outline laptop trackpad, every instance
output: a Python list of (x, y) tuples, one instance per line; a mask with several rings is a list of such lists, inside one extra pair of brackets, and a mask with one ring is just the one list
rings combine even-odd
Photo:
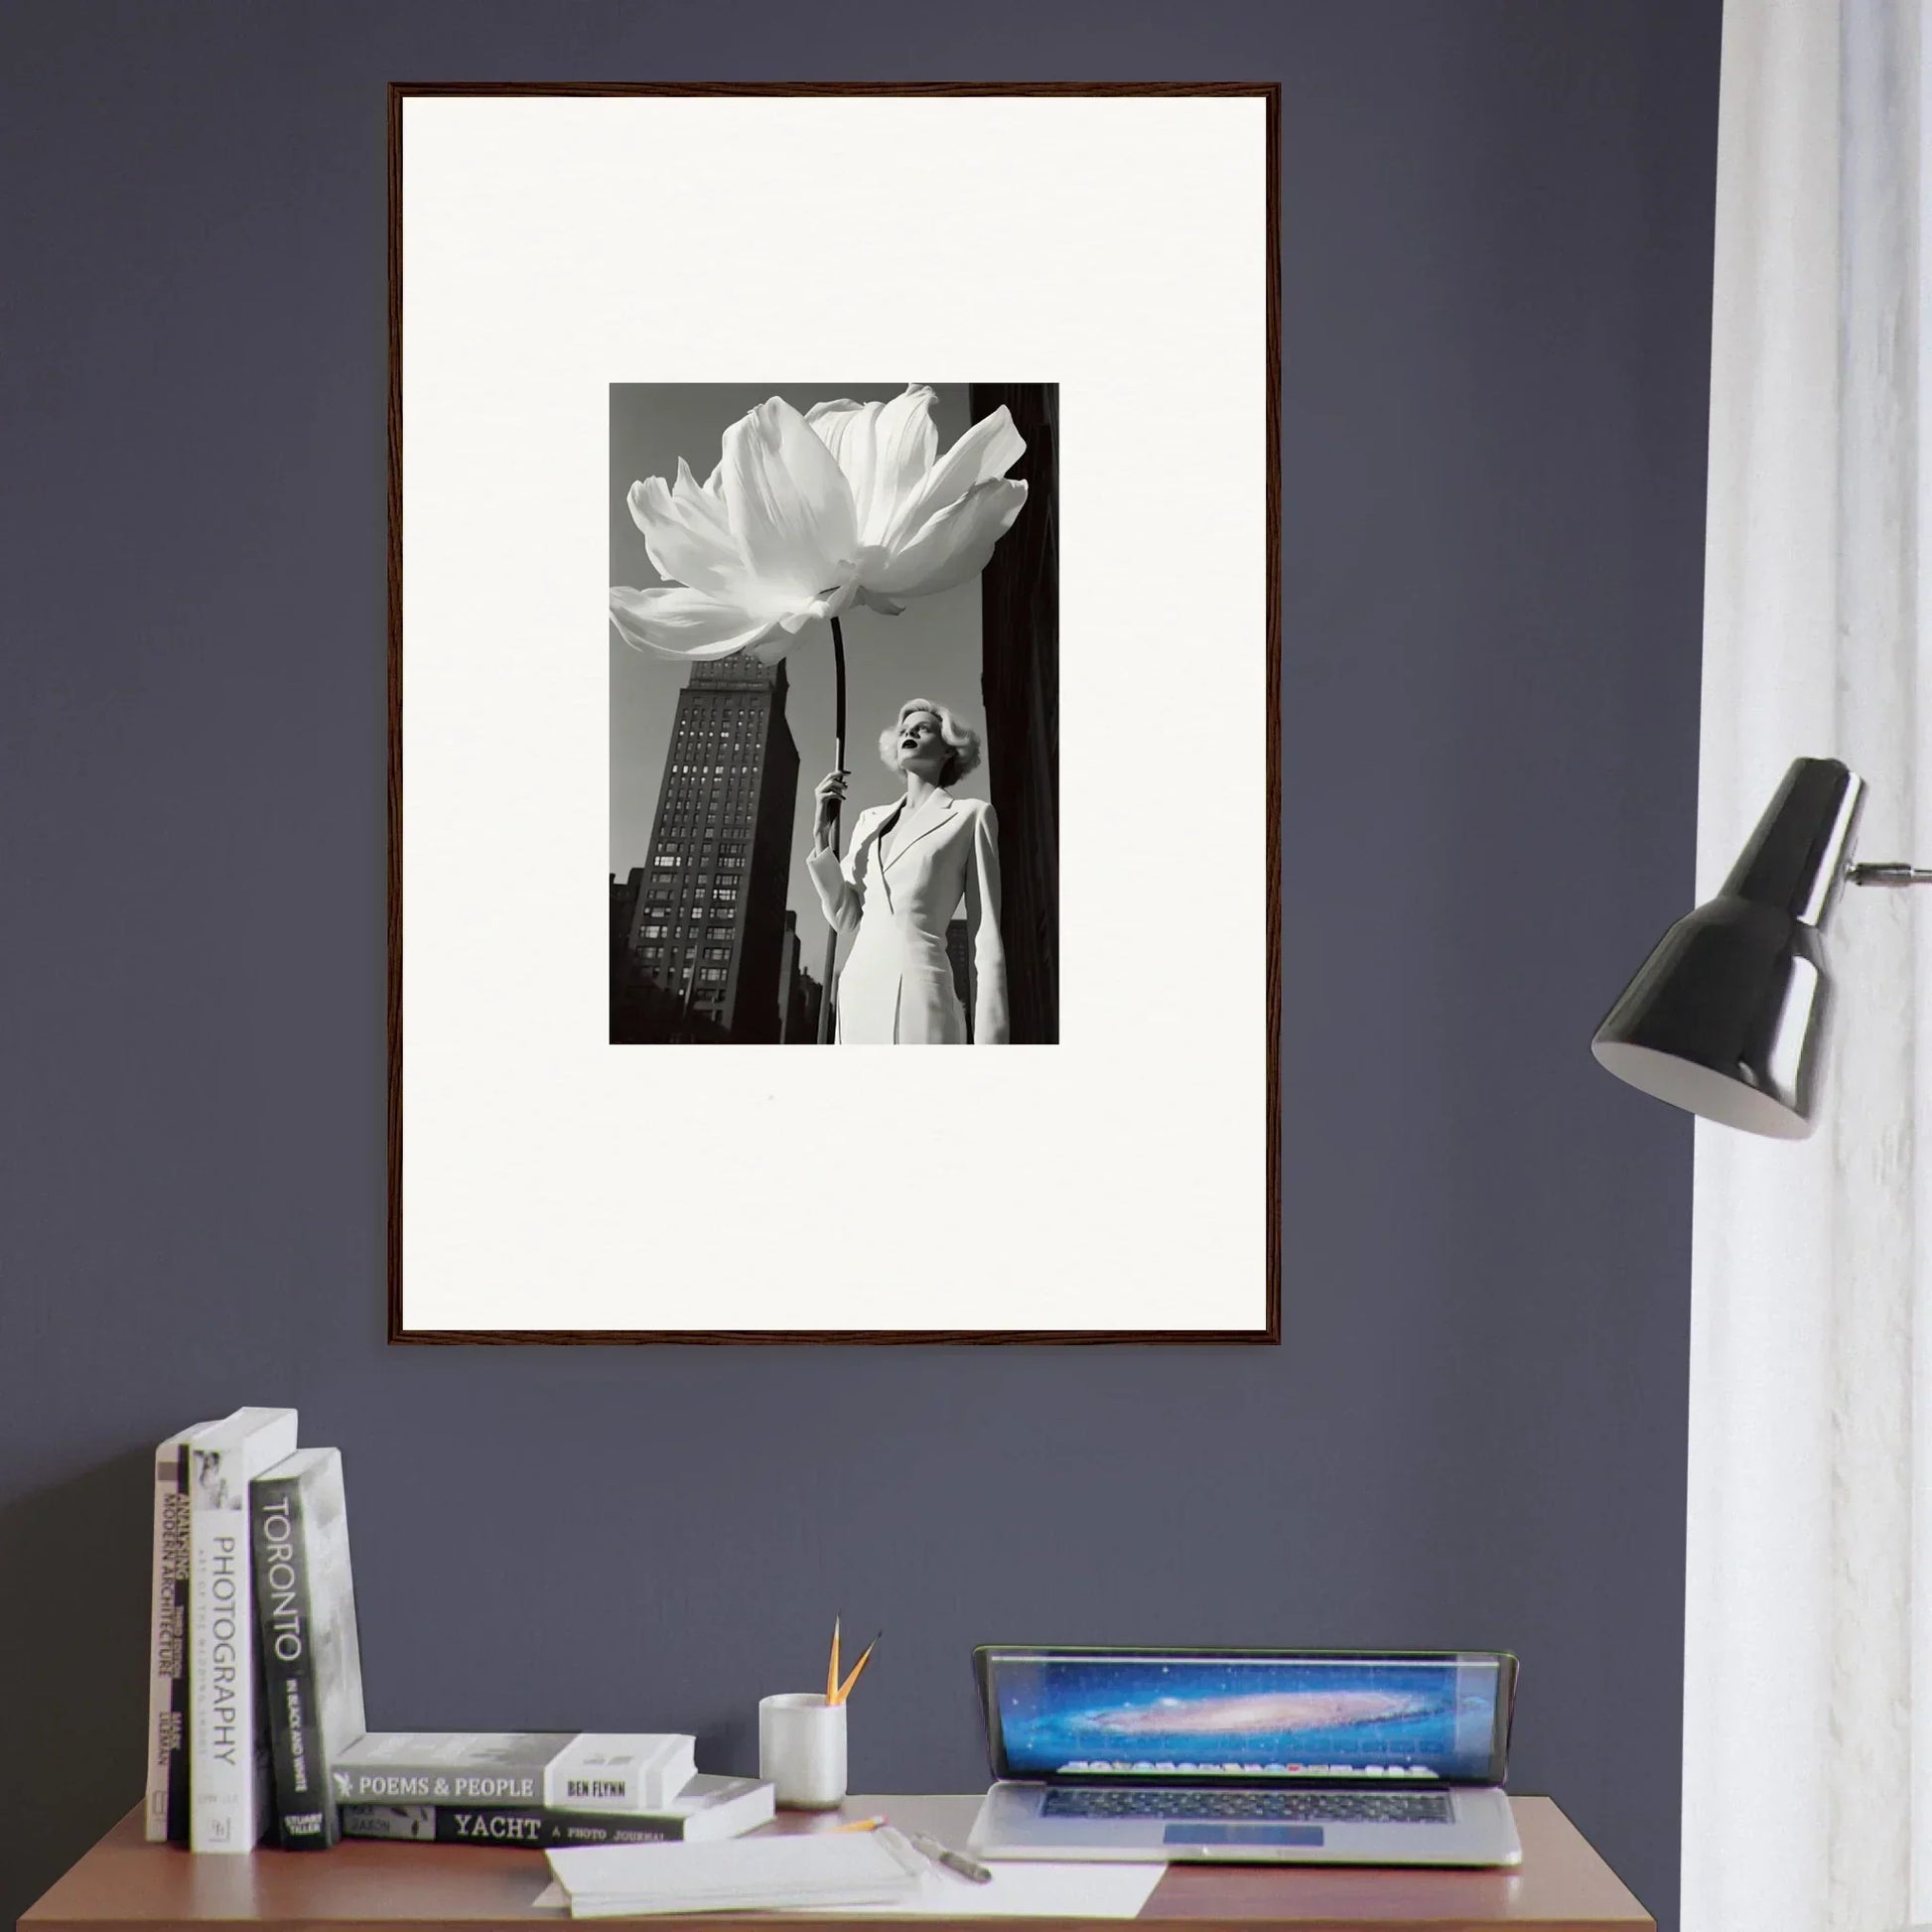
[(1323, 1844), (1323, 1827), (1304, 1825), (1176, 1823), (1167, 1826), (1163, 1841), (1170, 1844), (1246, 1846), (1318, 1847)]

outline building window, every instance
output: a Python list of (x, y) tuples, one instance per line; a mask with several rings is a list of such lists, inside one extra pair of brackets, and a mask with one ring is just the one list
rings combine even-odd
[(701, 982), (717, 984), (724, 982), (728, 976), (725, 968), (719, 967), (706, 967), (700, 971), (699, 978)]

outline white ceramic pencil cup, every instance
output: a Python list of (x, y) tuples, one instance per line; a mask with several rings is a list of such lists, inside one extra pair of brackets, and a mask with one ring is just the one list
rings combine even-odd
[(846, 1706), (829, 1704), (823, 1693), (766, 1696), (759, 1704), (759, 1776), (773, 1782), (776, 1805), (789, 1808), (823, 1810), (837, 1807), (846, 1795), (847, 1765)]

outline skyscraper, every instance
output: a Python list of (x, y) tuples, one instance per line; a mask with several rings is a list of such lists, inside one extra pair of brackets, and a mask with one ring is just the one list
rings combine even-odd
[(635, 922), (635, 913), (644, 875), (643, 868), (629, 869), (625, 882), (619, 882), (615, 875), (611, 875), (611, 989), (614, 1003), (621, 991), (628, 960)]
[(804, 965), (794, 912), (787, 908), (784, 914), (781, 949), (779, 1006), (784, 1043), (817, 1043), (821, 989)]
[(613, 1038), (776, 1041), (780, 1036), (779, 978), (798, 759), (785, 717), (785, 668), (735, 658), (695, 664), (679, 699), (647, 858), (631, 917), (626, 980), (638, 998), (613, 997)]

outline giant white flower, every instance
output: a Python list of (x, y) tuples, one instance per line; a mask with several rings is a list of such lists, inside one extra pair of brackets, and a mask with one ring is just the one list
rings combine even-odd
[(727, 430), (720, 464), (702, 486), (682, 458), (673, 484), (655, 477), (633, 483), (627, 503), (665, 587), (611, 589), (611, 618), (627, 642), (681, 656), (713, 659), (747, 650), (766, 663), (782, 656), (811, 620), (838, 617), (856, 601), (897, 616), (907, 599), (950, 588), (981, 572), (1027, 498), (1027, 483), (1004, 476), (1026, 449), (1005, 406), (975, 424), (940, 459), (931, 419), (932, 389), (916, 384), (887, 403), (821, 403), (805, 415), (775, 396)]

